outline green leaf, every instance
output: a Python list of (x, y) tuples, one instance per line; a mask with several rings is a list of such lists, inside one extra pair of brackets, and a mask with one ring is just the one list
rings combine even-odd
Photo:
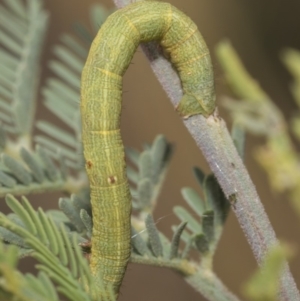
[(205, 177), (204, 186), (204, 192), (207, 204), (208, 204), (208, 208), (212, 209), (215, 213), (215, 225), (218, 226), (223, 226), (226, 220), (230, 208), (230, 204), (228, 200), (226, 198), (217, 181), (214, 176), (215, 175), (209, 175)]
[(45, 178), (44, 173), (42, 168), (38, 162), (35, 158), (29, 151), (22, 147), (20, 153), (21, 156), (24, 161), (27, 165), (29, 169), (30, 169), (34, 178), (37, 182), (41, 183), (43, 182)]
[(37, 233), (37, 230), (35, 225), (31, 218), (30, 214), (24, 208), (19, 202), (18, 200), (11, 195), (7, 195), (5, 199), (6, 201), (6, 203), (12, 210), (14, 212), (19, 216), (24, 223), (28, 230), (34, 235), (38, 234)]
[(205, 236), (209, 244), (210, 243), (213, 241), (213, 240), (215, 236), (214, 219), (214, 211), (210, 210), (212, 211), (205, 211), (202, 218), (202, 223), (203, 233)]
[[(183, 231), (181, 235), (181, 237), (180, 237), (183, 242), (188, 243), (191, 239), (192, 237), (193, 236), (186, 231)], [(177, 227), (179, 226), (172, 225), (171, 230), (172, 228), (172, 230), (174, 234), (177, 230)]]
[(177, 228), (173, 235), (171, 245), (170, 253), (169, 258), (172, 259), (178, 257), (178, 252), (180, 241), (181, 235), (185, 228), (187, 224), (187, 222), (182, 222)]
[[(41, 208), (39, 208), (38, 211), (39, 216), (39, 220), (42, 225), (42, 227), (40, 228), (44, 229), (44, 233), (42, 233), (42, 237), (41, 238), (51, 249), (51, 250), (55, 256), (56, 255), (59, 254), (59, 249), (58, 242), (54, 233), (52, 225), (51, 225), (48, 217), (47, 216)], [(47, 232), (47, 236), (46, 234)]]
[(195, 233), (200, 233), (202, 232), (202, 228), (200, 223), (195, 219), (192, 216), (186, 209), (180, 206), (175, 206), (173, 209), (174, 212), (179, 219), (183, 222), (187, 222), (187, 228), (188, 228)]
[(29, 248), (24, 239), (12, 232), (2, 227), (0, 227), (0, 236), (1, 240), (7, 243), (18, 246), (21, 248), (27, 249), (28, 250)]
[(126, 169), (128, 179), (135, 184), (137, 184), (139, 179), (139, 173), (129, 166), (127, 166)]
[(169, 240), (162, 232), (158, 232), (162, 247), (163, 257), (164, 259), (169, 260), (169, 258), (171, 251), (171, 244)]
[(76, 33), (81, 39), (84, 42), (88, 45), (90, 45), (92, 43), (93, 39), (93, 34), (91, 34), (87, 28), (82, 24), (78, 22), (76, 22), (73, 26), (73, 28)]
[(23, 167), (23, 165), (11, 157), (5, 154), (2, 154), (2, 160), (5, 165), (16, 178), (23, 184), (27, 186), (32, 182), (32, 177), (30, 173)]
[(88, 237), (90, 237), (92, 236), (92, 232), (93, 222), (91, 217), (87, 212), (86, 210), (82, 209), (80, 211), (80, 217), (83, 223), (86, 228)]
[(200, 185), (202, 187), (203, 187), (205, 176), (204, 172), (199, 168), (198, 167), (194, 167), (193, 170), (194, 175), (197, 181)]
[(158, 181), (160, 173), (164, 165), (166, 158), (168, 147), (167, 141), (163, 135), (158, 135), (155, 139), (152, 145), (151, 149), (152, 161), (153, 161), (152, 166), (152, 177), (155, 184)]
[(70, 220), (74, 225), (79, 233), (83, 232), (85, 230), (85, 226), (80, 216), (80, 211), (76, 209), (70, 199), (62, 198), (60, 198), (59, 201), (59, 207), (65, 214)]
[[(133, 149), (126, 149), (127, 157), (131, 160), (135, 168), (127, 167), (127, 174), (131, 185), (130, 189), (133, 200), (133, 208), (138, 211), (152, 212), (157, 202), (157, 199), (159, 195), (166, 172), (166, 167), (170, 157), (171, 152), (171, 148), (163, 136), (157, 136), (152, 144), (144, 144), (144, 150), (140, 153)], [(138, 171), (135, 171), (137, 167)]]
[(81, 196), (80, 196), (76, 194), (72, 194), (71, 197), (71, 201), (74, 207), (79, 211), (82, 209), (84, 209), (91, 217), (92, 213), (90, 199), (89, 193), (88, 196), (86, 196), (81, 193)]
[(62, 236), (62, 238), (64, 242), (67, 254), (67, 257), (70, 264), (70, 269), (72, 274), (74, 278), (77, 278), (78, 276), (78, 266), (75, 253), (73, 251), (71, 242), (66, 232), (65, 227), (61, 226), (63, 225), (61, 223), (60, 230), (61, 230), (60, 232)]
[(51, 209), (53, 210), (47, 210), (47, 215), (53, 216), (52, 217), (53, 219), (57, 224), (64, 223), (64, 224), (69, 222), (69, 220), (67, 216), (60, 210)]
[(95, 4), (91, 6), (90, 11), (90, 17), (93, 27), (94, 31), (97, 32), (109, 14), (109, 11), (101, 5), (97, 4)]
[(248, 99), (257, 104), (269, 99), (269, 98), (261, 89), (255, 80), (248, 74), (236, 52), (228, 40), (223, 40), (225, 41), (220, 42), (216, 50), (216, 54), (222, 68), (226, 74), (227, 80), (235, 93), (238, 97), (244, 99)]
[(5, 0), (7, 8), (0, 6), (0, 41), (1, 47), (0, 56), (0, 60), (4, 66), (2, 72), (11, 83), (7, 86), (4, 79), (0, 80), (0, 94), (7, 98), (6, 100), (13, 109), (7, 113), (7, 117), (12, 120), (11, 128), (17, 136), (30, 136), (34, 118), (37, 98), (36, 97), (38, 83), (40, 56), (43, 44), (43, 40), (48, 23), (48, 17), (40, 2), (34, 0), (28, 2), (28, 7), (26, 8), (23, 1), (18, 0), (10, 1)]
[(140, 155), (138, 164), (140, 179), (147, 179), (145, 178), (151, 179), (152, 175), (152, 157), (150, 151), (143, 151)]
[[(68, 158), (73, 161), (74, 161), (78, 159), (78, 155), (73, 150), (68, 147), (62, 145), (61, 143), (56, 141), (51, 138), (45, 137), (47, 136), (35, 135), (34, 140), (38, 145), (40, 147), (39, 145), (43, 146), (44, 150), (44, 151), (51, 161), (51, 157), (56, 158), (60, 155), (65, 156), (63, 157)], [(44, 165), (48, 164), (46, 161)]]
[(56, 292), (55, 288), (53, 284), (47, 275), (43, 272), (39, 272), (38, 275), (38, 277), (43, 286), (45, 291), (45, 295), (46, 295), (50, 296), (50, 299), (57, 300), (58, 298), (58, 296)]
[(146, 255), (150, 255), (150, 252), (148, 248), (146, 243), (139, 233), (137, 233), (135, 229), (132, 226), (131, 228), (131, 239), (132, 245), (135, 251), (142, 256)]
[(77, 89), (80, 89), (80, 76), (79, 76), (67, 67), (62, 63), (61, 62), (52, 60), (52, 61), (49, 62), (49, 68), (62, 79), (73, 87)]
[(185, 187), (181, 189), (181, 191), (182, 195), (185, 200), (194, 211), (200, 216), (202, 216), (202, 215), (205, 210), (205, 203), (200, 197), (197, 192), (193, 189), (188, 187)]
[(36, 149), (39, 156), (45, 167), (46, 173), (48, 177), (51, 181), (55, 181), (58, 180), (59, 177), (57, 169), (53, 162), (47, 153), (47, 151), (38, 145), (37, 145)]
[(17, 42), (9, 35), (3, 31), (0, 31), (0, 43), (6, 45), (4, 46), (8, 48), (8, 50), (19, 56), (21, 55), (22, 47), (20, 46), (22, 45)]
[(70, 35), (66, 34), (62, 34), (60, 38), (61, 41), (70, 49), (71, 49), (84, 60), (87, 58), (88, 53), (88, 49), (81, 44)]
[(36, 127), (40, 130), (52, 137), (69, 146), (75, 148), (77, 144), (77, 142), (73, 135), (50, 123), (45, 121), (40, 121), (36, 122)]
[(66, 47), (60, 45), (56, 45), (53, 49), (54, 54), (63, 62), (69, 67), (80, 74), (82, 70), (84, 65), (84, 61), (80, 58), (79, 58), (75, 55), (74, 55), (72, 51)]
[(138, 184), (137, 191), (138, 199), (141, 205), (146, 208), (149, 208), (151, 201), (153, 189), (152, 183), (151, 183), (150, 179), (146, 178), (147, 179), (142, 179)]
[(19, 17), (26, 19), (27, 17), (27, 13), (24, 5), (23, 2), (19, 1), (20, 0), (15, 1), (3, 0), (4, 3)]
[(190, 237), (187, 241), (186, 239), (186, 244), (182, 252), (181, 257), (183, 259), (184, 259), (188, 258), (189, 254), (192, 249), (194, 245), (194, 237)]
[(56, 78), (49, 78), (46, 83), (47, 88), (48, 86), (48, 91), (52, 91), (56, 95), (60, 95), (60, 98), (74, 106), (74, 109), (78, 109), (79, 95), (78, 91), (76, 90), (75, 90), (65, 83)]
[(58, 160), (59, 166), (61, 177), (63, 180), (67, 180), (68, 176), (70, 175), (70, 171), (68, 166), (67, 165), (66, 159), (64, 158), (63, 153), (62, 155), (59, 149), (58, 151)]
[[(59, 230), (51, 218), (46, 217), (46, 215), (42, 214), (49, 222), (58, 245), (58, 257), (54, 254), (48, 246), (48, 244), (45, 245), (42, 241), (26, 229), (17, 225), (11, 221), (7, 219), (7, 217), (0, 213), (0, 225), (4, 227), (25, 239), (27, 244), (35, 251), (30, 255), (38, 260), (41, 264), (37, 265), (38, 270), (45, 271), (50, 278), (57, 283), (60, 288), (68, 295), (70, 291), (76, 296), (75, 301), (87, 300), (91, 301), (81, 284), (78, 285), (78, 279), (74, 277), (66, 266), (69, 262), (69, 258), (72, 258), (72, 254), (69, 253), (72, 251), (77, 265), (77, 269), (79, 272), (79, 277), (87, 280), (87, 284), (90, 285), (92, 280), (89, 269), (86, 262), (82, 257), (81, 253), (78, 246), (77, 238), (73, 234), (72, 241), (72, 249), (65, 239), (69, 239), (66, 234), (60, 234), (64, 232), (63, 227)], [(49, 232), (45, 227), (44, 230), (49, 238)], [(67, 251), (69, 252), (67, 256)], [(71, 266), (72, 262), (70, 262)]]
[[(18, 248), (14, 246), (12, 246), (8, 248), (9, 250), (10, 251), (6, 253), (6, 261), (5, 261), (10, 267), (15, 268), (17, 267), (18, 259)], [(2, 242), (1, 243), (2, 245)]]
[(245, 131), (243, 127), (236, 122), (235, 122), (231, 130), (231, 136), (233, 140), (235, 146), (237, 150), (239, 155), (242, 159), (243, 161), (244, 157), (245, 139)]
[(26, 274), (27, 281), (30, 283), (30, 288), (33, 287), (34, 287), (36, 292), (40, 294), (41, 296), (45, 296), (45, 287), (44, 289), (43, 284), (40, 280), (39, 282), (39, 279), (34, 276), (30, 274)]
[(5, 173), (0, 170), (0, 183), (7, 187), (12, 188), (16, 185), (16, 182), (14, 178), (13, 180), (13, 178), (9, 176)]
[(207, 239), (204, 234), (200, 233), (202, 234), (197, 234), (194, 238), (194, 242), (196, 247), (200, 253), (204, 255), (208, 253), (209, 251), (209, 241), (208, 243)]
[[(0, 152), (3, 152), (3, 150), (5, 147), (7, 139), (6, 134), (4, 129), (2, 127), (0, 122)], [(0, 99), (0, 103), (2, 103), (1, 101)]]
[(145, 222), (148, 234), (149, 242), (151, 249), (155, 257), (161, 257), (163, 256), (163, 252), (162, 243), (160, 239), (158, 230), (157, 229), (154, 221), (151, 215), (147, 215)]
[(265, 258), (261, 268), (257, 271), (254, 274), (246, 284), (244, 287), (244, 291), (245, 295), (253, 301), (277, 301), (280, 285), (280, 278), (282, 274), (285, 264), (286, 257), (291, 257), (292, 251), (287, 245), (275, 245), (270, 248)]
[(3, 291), (10, 292), (17, 300), (22, 301), (58, 301), (58, 298), (50, 298), (49, 296), (45, 297), (45, 293), (46, 289), (41, 281), (37, 278), (31, 275), (26, 274), (25, 276), (15, 270), (17, 262), (18, 249), (13, 246), (7, 246), (4, 251), (1, 242), (0, 246), (0, 274), (2, 279), (1, 284), (1, 291), (3, 294)]
[(136, 150), (132, 148), (127, 148), (125, 149), (126, 155), (129, 159), (134, 165), (138, 166), (139, 159), (140, 153)]

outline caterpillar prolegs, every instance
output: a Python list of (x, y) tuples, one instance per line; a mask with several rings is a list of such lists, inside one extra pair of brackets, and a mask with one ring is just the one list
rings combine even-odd
[(132, 4), (113, 13), (102, 26), (93, 42), (82, 74), (81, 95), (81, 109), (83, 129), (82, 135), (86, 168), (90, 183), (93, 218), (91, 268), (95, 278), (100, 271), (104, 280), (104, 284), (112, 284), (117, 294), (129, 259), (131, 250), (130, 241), (130, 228), (131, 198), (125, 171), (124, 149), (120, 134), (121, 97), (122, 93), (122, 77), (129, 65), (140, 42), (157, 41), (169, 55), (172, 63), (179, 74), (181, 81), (184, 95), (176, 109), (182, 117), (186, 117), (197, 114), (210, 115), (214, 109), (215, 103), (213, 72), (209, 53), (206, 45), (196, 26), (190, 18), (168, 3), (146, 1)]

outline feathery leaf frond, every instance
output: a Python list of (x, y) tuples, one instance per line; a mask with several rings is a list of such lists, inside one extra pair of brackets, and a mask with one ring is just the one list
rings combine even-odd
[(162, 257), (163, 255), (163, 250), (162, 243), (160, 238), (159, 233), (156, 227), (153, 219), (151, 215), (148, 215), (145, 221), (146, 226), (149, 237), (149, 244), (152, 251), (155, 257)]
[[(190, 251), (191, 247), (196, 248), (202, 255), (213, 254), (222, 231), (224, 223), (226, 219), (230, 205), (213, 175), (206, 175), (198, 168), (194, 168), (194, 175), (204, 191), (205, 200), (203, 200), (193, 188), (186, 187), (181, 190), (182, 195), (184, 199), (190, 207), (193, 212), (193, 214), (186, 209), (180, 206), (175, 206), (173, 210), (182, 223), (182, 224), (186, 223), (185, 229), (181, 235), (181, 239), (185, 242), (186, 246), (183, 252), (185, 257), (189, 254), (186, 252)], [(174, 226), (171, 228), (175, 231), (176, 227)]]
[(39, 272), (38, 276), (36, 277), (30, 274), (24, 275), (15, 270), (18, 260), (18, 248), (15, 246), (6, 246), (0, 241), (0, 294), (1, 300), (31, 301), (59, 301), (59, 299), (53, 284), (47, 275), (43, 272)]
[(134, 167), (127, 166), (127, 174), (131, 184), (131, 191), (133, 199), (133, 207), (139, 211), (152, 212), (154, 208), (169, 164), (172, 151), (171, 144), (167, 142), (164, 136), (158, 135), (153, 142), (153, 144), (148, 146), (140, 153), (136, 150), (130, 148), (126, 149), (126, 155)]
[[(195, 178), (203, 190), (205, 199), (203, 200), (194, 189), (187, 187), (182, 188), (181, 192), (184, 199), (186, 201), (193, 213), (191, 213), (186, 209), (180, 206), (175, 206), (173, 210), (182, 223), (181, 225), (187, 224), (183, 228), (180, 236), (186, 245), (182, 255), (185, 259), (192, 247), (195, 248), (203, 255), (207, 255), (211, 258), (215, 251), (218, 242), (222, 233), (224, 223), (225, 223), (230, 207), (230, 205), (234, 206), (235, 194), (229, 196), (229, 200), (227, 200), (214, 175), (205, 175), (198, 167), (193, 168)], [(244, 132), (237, 123), (232, 128), (232, 136), (241, 157), (243, 157), (244, 143), (245, 141)], [(174, 232), (178, 231), (174, 225), (172, 228)]]
[(181, 235), (185, 228), (187, 224), (187, 222), (182, 222), (177, 228), (175, 232), (174, 233), (171, 244), (171, 249), (169, 257), (171, 259), (178, 257), (178, 252), (180, 241), (180, 239)]
[[(37, 128), (42, 132), (42, 135), (38, 135), (34, 137), (35, 142), (45, 147), (52, 156), (57, 159), (59, 154), (64, 158), (63, 160), (66, 166), (80, 172), (84, 172), (84, 161), (82, 149), (81, 134), (81, 119), (79, 110), (80, 96), (80, 80), (81, 74), (91, 41), (96, 32), (90, 34), (83, 24), (77, 24), (76, 29), (77, 37), (65, 34), (61, 38), (61, 43), (54, 47), (53, 51), (56, 58), (49, 62), (49, 67), (56, 76), (47, 79), (46, 84), (42, 91), (45, 106), (62, 121), (63, 121), (70, 130), (64, 130), (47, 121), (41, 120), (36, 123)], [(92, 22), (95, 28), (95, 18), (98, 18), (99, 25), (103, 23), (110, 12), (100, 5), (94, 5), (91, 11), (91, 16)], [(86, 40), (81, 37), (83, 32), (90, 37)]]
[[(36, 105), (36, 97), (39, 74), (39, 60), (41, 53), (43, 41), (48, 24), (48, 15), (43, 8), (40, 0), (32, 0), (25, 3), (22, 1), (4, 1), (4, 5), (0, 5), (0, 43), (1, 47), (0, 54), (0, 61), (2, 68), (0, 76), (0, 106), (2, 113), (0, 115), (0, 120), (5, 131), (12, 133), (23, 138), (23, 142), (31, 135)], [(26, 147), (30, 146), (30, 142), (26, 141)]]
[[(91, 292), (97, 290), (94, 286), (87, 262), (82, 255), (78, 243), (78, 237), (75, 233), (71, 234), (64, 224), (57, 226), (52, 217), (44, 213), (41, 208), (36, 212), (24, 197), (21, 203), (10, 194), (5, 198), (8, 204), (24, 224), (21, 226), (2, 214), (0, 214), (0, 226), (23, 239), (27, 247), (33, 250), (30, 255), (38, 260), (39, 264), (36, 267), (51, 279), (57, 286), (57, 291), (60, 292), (72, 301), (80, 300), (84, 300), (88, 301), (92, 300), (90, 294), (87, 290)], [(33, 282), (33, 277), (29, 277)]]
[(2, 154), (0, 165), (0, 197), (2, 197), (9, 193), (16, 195), (25, 195), (35, 193), (39, 193), (47, 191), (53, 191), (64, 190), (69, 192), (78, 191), (86, 186), (87, 182), (83, 179), (76, 179), (70, 176), (65, 176), (65, 171), (60, 169), (61, 165), (56, 166), (48, 154), (46, 150), (38, 146), (36, 153), (21, 147), (18, 158), (14, 158), (6, 154)]

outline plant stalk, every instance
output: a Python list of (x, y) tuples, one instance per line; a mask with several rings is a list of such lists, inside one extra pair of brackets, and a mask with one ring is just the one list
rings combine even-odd
[[(200, 116), (194, 116), (184, 121), (184, 123), (195, 140), (197, 145), (202, 151), (225, 194), (232, 204), (232, 208), (240, 224), (251, 247), (257, 262), (261, 265), (268, 250), (272, 246), (278, 243), (273, 229), (255, 188), (243, 163), (237, 152), (230, 135), (227, 130), (225, 122), (219, 117), (217, 111), (207, 118)], [(280, 300), (289, 301), (300, 300), (300, 295), (286, 262), (286, 265), (281, 279)]]
[[(193, 116), (183, 121), (196, 143), (203, 153), (225, 194), (232, 202), (232, 207), (243, 230), (258, 263), (261, 264), (265, 255), (270, 247), (278, 243), (273, 229), (266, 214), (259, 197), (246, 169), (243, 164), (241, 159), (238, 154), (224, 122), (218, 115), (217, 110), (207, 118), (200, 115)], [(149, 61), (152, 69), (175, 107), (176, 107), (182, 96), (182, 91), (179, 78), (169, 62), (162, 55), (160, 47), (157, 43), (152, 42), (141, 46)], [(282, 275), (280, 292), (279, 296), (281, 301), (300, 301), (300, 295), (286, 262), (284, 271)], [(124, 7), (129, 4), (129, 0), (113, 0), (118, 8)]]
[(212, 270), (200, 267), (197, 265), (185, 260), (167, 260), (163, 258), (152, 258), (132, 255), (130, 261), (133, 263), (143, 264), (147, 264), (153, 266), (164, 267), (171, 268), (180, 273), (184, 275), (185, 281), (208, 300), (211, 301), (239, 301), (239, 299), (227, 289), (227, 288), (219, 279)]
[(201, 271), (199, 268), (199, 271), (193, 275), (188, 277), (184, 278), (188, 284), (192, 286), (195, 290), (201, 293), (207, 300), (214, 301), (239, 301), (240, 299), (230, 292), (213, 272), (213, 271), (209, 270)]

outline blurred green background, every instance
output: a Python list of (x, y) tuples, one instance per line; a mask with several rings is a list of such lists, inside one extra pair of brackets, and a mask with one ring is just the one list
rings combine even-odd
[[(252, 76), (257, 79), (265, 90), (282, 110), (287, 118), (291, 117), (296, 108), (289, 90), (290, 76), (280, 60), (280, 52), (287, 47), (300, 48), (299, 30), (300, 26), (300, 2), (277, 0), (255, 0), (249, 1), (221, 0), (170, 0), (169, 2), (184, 12), (194, 20), (212, 52), (218, 98), (222, 95), (231, 95), (225, 84), (221, 71), (213, 53), (217, 43), (224, 38), (229, 38)], [(168, 174), (154, 217), (159, 220), (157, 227), (170, 238), (171, 234), (171, 225), (178, 222), (172, 211), (172, 207), (178, 204), (185, 205), (179, 190), (184, 186), (190, 186), (200, 191), (192, 174), (192, 167), (196, 165), (208, 172), (208, 167), (200, 152), (175, 112), (170, 102), (154, 76), (142, 52), (138, 50), (124, 80), (122, 127), (122, 133), (125, 145), (138, 148), (145, 142), (151, 142), (157, 134), (163, 133), (176, 147)], [(205, 300), (189, 287), (180, 276), (169, 270), (130, 264), (121, 291), (120, 301), (185, 300)], [(256, 267), (253, 256), (234, 215), (231, 212), (215, 258), (215, 270), (224, 283), (240, 297), (240, 287), (249, 277)], [(285, 196), (276, 194), (269, 189), (267, 178), (262, 170), (252, 158), (253, 150), (263, 139), (247, 136), (246, 165), (262, 199), (278, 237), (299, 249), (299, 237), (300, 221), (293, 212)], [(96, 2), (91, 0), (45, 0), (45, 5), (51, 16), (50, 25), (42, 60), (42, 83), (51, 72), (47, 67), (47, 61), (53, 56), (51, 47), (59, 41), (60, 33), (71, 32), (73, 22), (80, 21), (88, 25), (88, 13), (90, 5)], [(32, 197), (34, 204), (46, 207), (57, 207), (58, 193)], [(300, 250), (291, 263), (291, 270), (300, 285)], [(39, 101), (38, 116), (51, 120), (55, 120)], [(26, 259), (21, 262), (22, 269), (27, 269), (33, 262)], [(110, 8), (114, 6), (110, 0), (102, 0), (102, 4)], [(221, 110), (223, 116), (230, 124), (225, 111)]]

